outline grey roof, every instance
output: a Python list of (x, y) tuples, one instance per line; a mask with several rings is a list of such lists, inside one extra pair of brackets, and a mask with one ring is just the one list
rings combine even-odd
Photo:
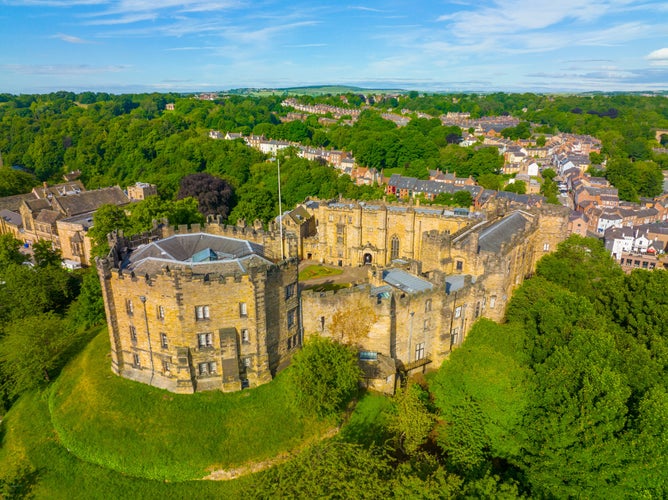
[(406, 293), (416, 293), (426, 291), (433, 289), (434, 285), (427, 281), (400, 269), (391, 269), (383, 271), (383, 280), (390, 285), (395, 287)]
[(203, 233), (176, 235), (139, 247), (130, 255), (123, 267), (141, 274), (156, 274), (163, 266), (191, 268), (197, 274), (217, 273), (221, 274), (246, 273), (248, 265), (267, 264), (272, 263), (263, 257), (263, 246), (248, 241)]
[(0, 218), (4, 219), (8, 223), (18, 227), (22, 227), (22, 219), (20, 214), (3, 208), (0, 212)]
[(509, 242), (514, 234), (524, 231), (529, 222), (525, 216), (520, 212), (515, 212), (510, 215), (484, 229), (480, 234), (479, 239), (479, 251), (483, 251), (497, 253), (501, 251), (501, 246), (505, 243)]
[(80, 214), (97, 210), (101, 206), (106, 204), (117, 205), (124, 205), (129, 203), (129, 199), (125, 193), (117, 186), (99, 189), (94, 191), (86, 191), (66, 196), (55, 198), (53, 203), (59, 207), (62, 212), (68, 216), (74, 216)]
[(463, 288), (465, 284), (466, 279), (466, 275), (452, 275), (445, 278), (446, 289), (446, 293), (451, 294), (449, 293), (455, 292)]

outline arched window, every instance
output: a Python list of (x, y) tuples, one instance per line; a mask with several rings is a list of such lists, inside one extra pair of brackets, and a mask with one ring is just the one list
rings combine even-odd
[(391, 239), (391, 260), (397, 259), (399, 256), (399, 240), (398, 236), (394, 235), (393, 235)]
[(430, 312), (432, 309), (432, 299), (427, 299), (425, 303), (425, 312)]

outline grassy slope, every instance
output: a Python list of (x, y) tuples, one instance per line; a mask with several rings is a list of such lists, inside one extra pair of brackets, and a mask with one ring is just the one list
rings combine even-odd
[(250, 461), (260, 461), (297, 447), (306, 439), (317, 436), (327, 428), (326, 424), (301, 418), (291, 404), (285, 377), (280, 376), (270, 384), (254, 389), (226, 395), (217, 391), (191, 395), (179, 395), (120, 378), (109, 372), (109, 342), (105, 330), (63, 372), (52, 388), (49, 402), (53, 424), (65, 446), (82, 459), (134, 476), (175, 481), (201, 478), (214, 469), (229, 468)]
[(58, 442), (57, 436), (51, 424), (45, 394), (33, 392), (25, 395), (10, 411), (2, 425), (4, 433), (0, 450), (0, 478), (10, 477), (17, 468), (27, 468), (38, 471), (32, 491), (36, 499), (63, 499), (82, 498), (91, 499), (134, 498), (153, 499), (186, 498), (202, 493), (212, 498), (238, 498), (241, 488), (253, 479), (250, 475), (238, 480), (221, 482), (197, 481), (174, 483), (134, 478), (79, 460)]
[[(190, 498), (201, 495), (223, 499), (239, 498), (245, 487), (258, 479), (257, 474), (248, 475), (232, 481), (193, 481), (173, 482), (132, 477), (107, 468), (107, 464), (97, 465), (81, 460), (60, 441), (50, 418), (49, 407), (62, 398), (65, 406), (53, 409), (63, 416), (69, 413), (73, 420), (101, 419), (93, 413), (100, 410), (90, 401), (91, 410), (84, 409), (89, 405), (83, 398), (91, 398), (90, 386), (94, 386), (93, 380), (117, 381), (127, 385), (128, 392), (143, 386), (119, 379), (108, 372), (107, 342), (103, 333), (91, 343), (80, 357), (72, 362), (56, 385), (44, 392), (32, 392), (24, 395), (8, 413), (0, 426), (0, 480), (14, 476), (16, 470), (37, 471), (32, 480), (32, 492), (37, 499), (70, 499), (75, 498), (100, 499), (140, 497), (146, 499)], [(385, 438), (381, 430), (382, 411), (390, 402), (380, 395), (366, 395), (361, 401), (339, 437), (345, 440), (367, 444), (374, 442), (380, 444)], [(88, 384), (81, 374), (87, 363), (100, 363), (101, 359), (106, 368), (98, 369)], [(142, 397), (167, 396), (175, 396), (146, 386), (147, 393), (135, 399), (143, 404)], [(128, 443), (121, 436), (112, 448), (125, 451)], [(133, 454), (132, 459), (145, 464), (148, 457), (142, 452), (139, 456)], [(182, 464), (186, 459), (181, 455), (162, 450)], [(73, 441), (84, 447), (84, 436), (72, 436)], [(76, 408), (84, 412), (75, 418), (70, 411)], [(126, 435), (140, 435), (124, 426)], [(99, 456), (114, 453), (97, 448)], [(187, 449), (192, 444), (184, 438), (182, 448)], [(208, 439), (216, 441), (215, 432), (207, 433)], [(187, 405), (180, 405), (179, 411), (188, 411)], [(66, 387), (77, 394), (65, 395)], [(99, 443), (90, 442), (91, 447), (100, 447)], [(175, 400), (165, 399), (167, 406)], [(105, 382), (104, 388), (111, 387), (111, 383)], [(54, 399), (56, 388), (61, 393)], [(158, 447), (154, 443), (154, 452), (159, 453)], [(238, 394), (252, 394), (255, 390)], [(267, 427), (276, 426), (272, 422)], [(268, 387), (279, 385), (272, 383)], [(316, 429), (323, 426), (316, 424)], [(183, 396), (187, 399), (194, 396)]]

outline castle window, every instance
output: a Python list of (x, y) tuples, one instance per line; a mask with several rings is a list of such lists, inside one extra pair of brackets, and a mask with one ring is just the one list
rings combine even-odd
[(287, 316), (287, 328), (291, 328), (295, 325), (296, 321), (296, 315), (297, 309), (295, 308), (290, 310), (289, 309)]
[(425, 343), (420, 343), (416, 345), (415, 354), (415, 360), (420, 360), (424, 358), (425, 356)]
[(252, 364), (252, 361), (250, 357), (245, 357), (247, 358), (243, 358), (243, 366), (246, 368), (250, 368)]
[(141, 366), (139, 354), (135, 353), (133, 355), (133, 366), (136, 368), (141, 368)]
[(496, 300), (496, 296), (491, 296), (490, 299), (489, 306), (492, 310), (495, 306)]
[(547, 251), (546, 252), (550, 250), (550, 244), (548, 243), (544, 243), (543, 247), (543, 251)]
[(288, 284), (285, 288), (285, 298), (286, 300), (290, 298), (295, 294), (296, 288), (296, 283)]
[(210, 318), (209, 313), (209, 306), (205, 305), (201, 306), (195, 306), (196, 320), (198, 321), (207, 320)]
[(201, 376), (212, 375), (217, 373), (217, 365), (215, 361), (211, 361), (209, 362), (204, 362), (198, 363), (198, 375)]
[(457, 260), (456, 263), (456, 270), (458, 271), (462, 271), (463, 269), (463, 261), (459, 260)]
[(126, 310), (128, 315), (132, 316), (134, 311), (133, 308), (133, 304), (131, 299), (126, 299)]
[(423, 327), (425, 331), (430, 329), (431, 324), (430, 323), (430, 319), (425, 319), (423, 325)]
[(458, 340), (459, 329), (458, 328), (454, 328), (451, 332), (451, 344), (457, 344)]
[(131, 325), (129, 328), (130, 332), (130, 338), (132, 342), (136, 342), (137, 340), (136, 330), (135, 327)]
[(167, 336), (164, 332), (160, 334), (161, 348), (166, 349), (168, 348), (168, 341)]
[(239, 305), (240, 316), (245, 317), (248, 315), (247, 306), (248, 305), (244, 302), (240, 302)]
[(392, 260), (397, 259), (399, 256), (399, 249), (400, 249), (398, 236), (394, 235), (391, 239), (391, 256), (390, 256)]
[(425, 312), (430, 312), (432, 309), (432, 299), (427, 299), (425, 303)]
[(473, 317), (477, 318), (479, 317), (481, 309), (481, 303), (478, 301), (476, 304), (475, 312), (475, 316)]
[(163, 359), (162, 364), (163, 373), (168, 374), (170, 371), (170, 364), (168, 361), (164, 360)]
[(250, 342), (250, 335), (248, 329), (242, 329), (241, 332), (241, 337), (242, 343), (247, 344), (251, 343)]
[(457, 318), (461, 317), (462, 310), (462, 306), (457, 306), (455, 310), (455, 314), (454, 317)]
[(287, 348), (289, 351), (292, 347), (292, 337), (289, 337), (287, 340)]
[(213, 346), (213, 334), (211, 333), (202, 333), (198, 334), (198, 347), (201, 348), (209, 348)]
[(164, 320), (165, 316), (165, 310), (163, 306), (162, 305), (158, 305), (156, 309), (157, 318), (161, 320)]

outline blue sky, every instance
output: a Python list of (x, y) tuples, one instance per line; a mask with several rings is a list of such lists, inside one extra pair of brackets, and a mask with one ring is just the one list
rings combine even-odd
[(668, 90), (668, 5), (667, 1), (591, 0), (370, 1), (350, 4), (345, 1), (144, 0), (0, 0), (0, 92), (29, 93), (59, 90), (128, 92), (143, 91), (201, 91), (248, 87), (282, 87), (321, 84), (346, 84), (377, 88), (398, 88), (437, 91), (492, 91)]

